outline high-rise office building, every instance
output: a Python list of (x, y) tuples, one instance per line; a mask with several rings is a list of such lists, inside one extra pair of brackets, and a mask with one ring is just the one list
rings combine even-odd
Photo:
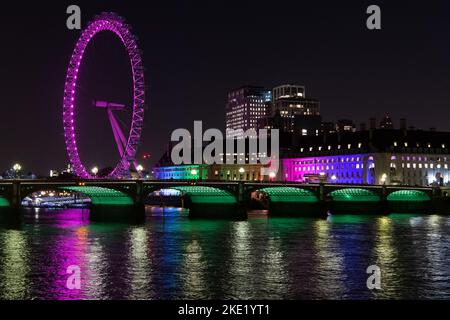
[(290, 132), (295, 134), (308, 135), (318, 135), (321, 129), (320, 126), (321, 121), (320, 114), (320, 104), (318, 100), (307, 98), (305, 96), (305, 87), (300, 85), (283, 85), (273, 88), (273, 100), (271, 106), (271, 117), (279, 113), (282, 119), (282, 125), (279, 129), (285, 132)]
[(229, 92), (226, 107), (226, 130), (232, 129), (235, 130), (242, 129), (244, 132), (249, 129), (253, 129), (257, 130), (258, 126), (258, 119), (267, 117), (270, 101), (272, 100), (271, 91), (259, 86), (245, 86)]
[(273, 99), (276, 100), (283, 98), (301, 97), (305, 97), (305, 86), (299, 85), (294, 85), (289, 84), (285, 85), (281, 85), (274, 88), (273, 89)]

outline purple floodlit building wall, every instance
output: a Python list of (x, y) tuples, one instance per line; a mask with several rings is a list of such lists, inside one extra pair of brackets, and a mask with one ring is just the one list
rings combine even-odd
[(374, 184), (375, 182), (373, 171), (374, 167), (374, 156), (367, 154), (349, 154), (347, 155), (325, 156), (297, 158), (288, 158), (282, 160), (282, 180), (290, 182), (309, 182), (322, 181), (330, 183), (365, 184)]
[(130, 60), (133, 78), (133, 112), (130, 131), (124, 151), (121, 155), (121, 159), (109, 176), (109, 178), (117, 178), (128, 177), (130, 174), (130, 167), (134, 163), (136, 152), (139, 144), (143, 126), (145, 95), (144, 70), (140, 49), (139, 51), (136, 39), (130, 30), (130, 26), (125, 23), (124, 19), (113, 13), (103, 13), (92, 20), (83, 31), (76, 45), (70, 60), (67, 72), (64, 92), (63, 111), (63, 122), (67, 154), (70, 162), (76, 175), (83, 178), (93, 178), (81, 162), (77, 146), (75, 117), (76, 111), (76, 101), (77, 79), (79, 70), (86, 47), (96, 34), (103, 31), (109, 31), (115, 34), (119, 38), (126, 49)]

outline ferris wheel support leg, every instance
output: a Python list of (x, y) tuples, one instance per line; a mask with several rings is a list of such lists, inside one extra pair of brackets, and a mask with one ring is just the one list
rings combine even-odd
[(111, 110), (109, 108), (107, 111), (109, 120), (111, 125), (114, 137), (120, 156), (122, 157), (124, 153), (124, 146), (123, 141), (120, 136), (121, 131), (115, 118)]
[[(107, 109), (108, 115), (113, 132), (120, 156), (121, 157), (123, 157), (124, 153), (125, 145), (126, 147), (127, 143), (125, 136), (122, 131), (119, 124), (114, 115), (111, 109)], [(141, 172), (137, 169), (138, 165), (136, 161), (133, 161), (133, 165), (136, 171), (140, 178), (142, 178), (142, 176)]]

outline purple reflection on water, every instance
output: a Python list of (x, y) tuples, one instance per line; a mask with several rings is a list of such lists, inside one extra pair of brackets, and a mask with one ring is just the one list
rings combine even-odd
[[(46, 252), (44, 256), (46, 260), (39, 271), (45, 274), (46, 283), (42, 285), (46, 287), (46, 294), (49, 299), (69, 300), (82, 299), (87, 298), (83, 289), (86, 281), (84, 271), (87, 270), (87, 262), (88, 238), (89, 210), (85, 209), (42, 210), (38, 208), (34, 208), (25, 212), (25, 222), (34, 224), (34, 229), (49, 228), (50, 235), (53, 233), (54, 237), (48, 236), (48, 241), (42, 244), (45, 248)], [(67, 273), (69, 266), (77, 266), (81, 271), (81, 289), (70, 289), (67, 284), (68, 280), (72, 273)]]

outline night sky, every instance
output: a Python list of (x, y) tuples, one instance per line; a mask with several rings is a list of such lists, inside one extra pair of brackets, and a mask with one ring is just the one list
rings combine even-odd
[[(77, 3), (81, 8), (83, 27), (94, 15), (104, 11), (115, 11), (130, 23), (144, 53), (148, 108), (140, 154), (150, 152), (154, 162), (160, 157), (173, 129), (183, 127), (191, 128), (194, 120), (203, 120), (205, 127), (224, 128), (226, 95), (229, 90), (245, 84), (260, 85), (270, 88), (279, 84), (292, 83), (305, 85), (307, 97), (320, 99), (322, 115), (325, 121), (335, 121), (340, 118), (351, 118), (358, 124), (374, 115), (378, 120), (388, 111), (397, 127), (399, 118), (406, 117), (409, 125), (423, 128), (436, 127), (440, 130), (450, 131), (450, 1), (421, 1), (416, 4), (410, 1), (385, 1), (173, 1), (40, 1), (29, 4), (17, 1), (16, 6), (2, 4), (0, 15), (2, 42), (0, 53), (0, 173), (19, 161), (25, 170), (45, 174), (51, 169), (59, 169), (67, 163), (62, 126), (62, 97), (67, 64), (80, 32), (66, 29), (66, 6)], [(97, 36), (89, 46), (82, 66), (79, 80), (77, 125), (82, 159), (87, 167), (112, 165), (118, 156), (105, 112), (90, 107), (91, 99), (104, 99), (128, 104), (131, 100), (131, 78), (127, 56), (118, 39), (108, 32)], [(366, 7), (377, 3), (382, 9), (382, 31), (369, 31), (366, 27)], [(126, 126), (128, 114), (124, 111), (120, 117)]]

